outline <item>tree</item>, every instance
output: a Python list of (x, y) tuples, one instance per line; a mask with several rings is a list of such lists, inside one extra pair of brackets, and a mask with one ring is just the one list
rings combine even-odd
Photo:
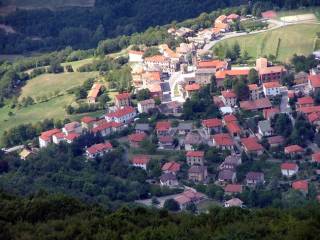
[(223, 85), (225, 89), (231, 89), (233, 84), (234, 78), (232, 76), (226, 75), (226, 76), (223, 82)]
[(170, 211), (179, 211), (180, 209), (180, 207), (178, 203), (173, 199), (167, 199), (164, 203), (164, 209), (166, 209)]
[(293, 126), (292, 128), (292, 123), (290, 117), (286, 114), (281, 113), (276, 115), (275, 116), (272, 120), (272, 124), (273, 128), (274, 129), (276, 134), (281, 135), (285, 137), (288, 137), (291, 133)]
[(161, 55), (160, 50), (159, 52), (159, 48), (155, 47), (151, 47), (149, 48), (144, 52), (143, 57), (144, 58), (153, 56), (157, 55)]
[(190, 212), (191, 213), (196, 213), (197, 211), (197, 206), (192, 202), (190, 203), (188, 203), (186, 207), (186, 210)]
[(216, 92), (217, 90), (216, 76), (214, 75), (212, 75), (210, 82), (210, 91), (212, 94)]
[(143, 90), (139, 90), (136, 95), (136, 97), (138, 101), (142, 101), (145, 100), (150, 99), (151, 95), (150, 90), (148, 89), (141, 89)]
[(154, 206), (159, 205), (160, 202), (159, 201), (156, 197), (152, 197), (152, 201), (151, 199), (152, 205), (156, 205)]
[(74, 72), (72, 65), (66, 65), (66, 71), (69, 72)]
[(290, 87), (294, 85), (294, 74), (292, 73), (287, 73), (283, 75), (281, 79), (282, 84), (286, 86)]
[(248, 78), (249, 83), (252, 84), (258, 84), (259, 82), (259, 75), (257, 70), (253, 68), (252, 67), (249, 71)]
[(241, 54), (241, 49), (239, 43), (236, 41), (232, 47), (232, 49), (233, 55), (235, 59), (233, 60), (237, 60), (236, 59), (240, 58)]
[(50, 65), (48, 69), (48, 73), (56, 73), (54, 74), (64, 72), (64, 68), (61, 65), (60, 61), (57, 59), (53, 59), (50, 64)]
[(249, 98), (250, 94), (249, 88), (245, 82), (240, 80), (236, 80), (233, 86), (233, 89), (237, 97), (240, 101), (247, 100)]

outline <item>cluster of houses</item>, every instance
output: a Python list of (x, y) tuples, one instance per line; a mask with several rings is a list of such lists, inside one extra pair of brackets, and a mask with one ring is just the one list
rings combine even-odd
[[(58, 144), (62, 142), (71, 143), (85, 133), (90, 132), (104, 137), (119, 132), (131, 124), (135, 126), (135, 132), (126, 137), (131, 148), (139, 148), (142, 142), (150, 137), (152, 131), (156, 134), (158, 142), (158, 149), (167, 150), (184, 150), (186, 159), (188, 180), (195, 183), (208, 183), (213, 177), (208, 170), (205, 151), (196, 150), (198, 145), (203, 144), (230, 153), (218, 167), (217, 174), (213, 179), (217, 185), (223, 187), (226, 195), (232, 195), (241, 193), (245, 187), (253, 188), (266, 183), (264, 171), (248, 171), (243, 182), (237, 181), (237, 167), (243, 164), (240, 155), (244, 151), (247, 155), (259, 157), (267, 151), (261, 143), (261, 139), (266, 139), (271, 148), (285, 145), (284, 136), (276, 135), (272, 127), (271, 120), (279, 113), (285, 113), (290, 115), (290, 100), (297, 98), (296, 107), (297, 113), (305, 116), (311, 124), (320, 127), (320, 106), (316, 106), (312, 96), (320, 90), (320, 71), (312, 70), (309, 75), (297, 74), (296, 80), (300, 86), (289, 89), (281, 84), (282, 77), (288, 72), (283, 65), (274, 65), (265, 58), (258, 58), (254, 68), (258, 74), (258, 80), (256, 84), (248, 84), (249, 98), (241, 101), (232, 89), (224, 89), (223, 82), (228, 77), (247, 78), (250, 71), (249, 67), (233, 68), (228, 60), (200, 60), (198, 53), (198, 46), (195, 39), (201, 36), (209, 41), (220, 34), (229, 31), (231, 22), (241, 19), (237, 14), (221, 15), (216, 19), (212, 28), (209, 32), (204, 30), (197, 33), (187, 28), (169, 29), (169, 33), (186, 39), (188, 43), (181, 43), (174, 52), (167, 44), (158, 45), (159, 54), (149, 57), (144, 57), (144, 51), (129, 51), (129, 59), (132, 69), (132, 82), (135, 92), (142, 89), (149, 89), (151, 95), (150, 99), (137, 102), (136, 108), (132, 105), (132, 93), (121, 93), (115, 96), (114, 105), (102, 118), (83, 117), (79, 122), (75, 121), (67, 124), (61, 129), (53, 129), (42, 133), (39, 137), (39, 144), (40, 148), (46, 147), (50, 144)], [(158, 121), (153, 129), (148, 123), (134, 123), (138, 114), (147, 113), (155, 109), (167, 115), (179, 116), (184, 101), (204, 86), (210, 83), (214, 75), (216, 80), (216, 86), (221, 89), (221, 95), (213, 97), (213, 102), (219, 107), (222, 118), (201, 119), (200, 127), (191, 122), (179, 121), (178, 126), (174, 126), (170, 120)], [(172, 188), (181, 186), (177, 175), (181, 169), (181, 163), (168, 161), (161, 167), (162, 173), (159, 179), (159, 185)], [(174, 198), (183, 210), (189, 203), (199, 203), (207, 196), (190, 189)], [(263, 119), (257, 123), (257, 129), (253, 130), (241, 125), (237, 115), (241, 111), (257, 113), (261, 112)], [(85, 151), (88, 159), (94, 159), (112, 150), (112, 145), (107, 140), (106, 142), (86, 147)], [(291, 159), (279, 165), (282, 176), (289, 178), (298, 174), (299, 170), (299, 165)], [(130, 161), (133, 166), (147, 170), (152, 156), (139, 154), (132, 157)], [(304, 155), (305, 149), (297, 145), (284, 146), (284, 153), (293, 159), (296, 155)], [(307, 193), (308, 189), (308, 179), (300, 179), (292, 183), (292, 188)], [(101, 89), (101, 84), (94, 84), (88, 95), (88, 101), (94, 104)], [(225, 207), (236, 206), (243, 206), (241, 199), (233, 198), (225, 203)], [(313, 154), (311, 161), (320, 163), (320, 151)], [(273, 99), (281, 98), (281, 104), (275, 105)], [(161, 105), (156, 105), (156, 99), (161, 101)]]

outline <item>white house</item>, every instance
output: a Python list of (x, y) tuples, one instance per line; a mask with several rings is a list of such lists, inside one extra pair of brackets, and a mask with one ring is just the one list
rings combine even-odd
[(86, 155), (88, 159), (94, 159), (96, 157), (101, 157), (105, 154), (111, 151), (112, 150), (112, 146), (111, 143), (107, 142), (105, 143), (101, 143), (93, 145), (86, 150)]
[(282, 86), (277, 82), (267, 82), (263, 84), (263, 91), (266, 97), (271, 97), (276, 96), (281, 94), (281, 88)]
[(258, 131), (261, 136), (264, 137), (272, 136), (273, 134), (273, 130), (271, 126), (271, 124), (269, 120), (262, 120), (264, 121), (259, 121), (258, 124)]
[(149, 99), (142, 101), (138, 102), (137, 106), (138, 108), (138, 112), (141, 113), (149, 113), (147, 112), (151, 109), (154, 109), (155, 107), (155, 103), (154, 99)]
[(39, 144), (40, 148), (47, 147), (49, 144), (53, 142), (53, 135), (54, 135), (61, 132), (61, 130), (59, 129), (53, 129), (51, 130), (40, 133), (42, 134), (39, 137)]
[(132, 160), (132, 165), (136, 167), (139, 167), (145, 170), (147, 170), (147, 166), (150, 160), (150, 156), (146, 155), (136, 155), (138, 156), (134, 156)]
[(281, 172), (283, 176), (290, 177), (296, 174), (297, 174), (297, 173), (299, 169), (298, 165), (294, 163), (284, 163), (282, 164), (281, 165)]
[(129, 53), (129, 62), (143, 63), (141, 62), (143, 62), (143, 58), (144, 52), (142, 51), (138, 51), (130, 50)]
[(221, 92), (222, 96), (222, 100), (225, 105), (225, 106), (234, 107), (236, 104), (236, 100), (237, 100), (235, 92), (231, 90), (226, 90), (228, 91), (223, 91)]
[(110, 113), (106, 114), (105, 118), (108, 122), (125, 123), (131, 122), (135, 117), (136, 115), (136, 111), (133, 107), (129, 106), (127, 106), (125, 107)]
[(165, 173), (160, 176), (160, 184), (161, 186), (174, 187), (178, 185), (178, 183), (177, 179), (175, 175), (171, 173)]
[(63, 128), (62, 127), (62, 132), (67, 135), (71, 133), (82, 134), (82, 127), (81, 123), (77, 122), (78, 121), (75, 121), (65, 124)]

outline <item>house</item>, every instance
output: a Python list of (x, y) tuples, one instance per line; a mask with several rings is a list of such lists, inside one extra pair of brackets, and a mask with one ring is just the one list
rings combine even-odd
[(155, 127), (157, 135), (160, 136), (165, 136), (170, 135), (171, 129), (172, 129), (171, 126), (171, 122), (167, 121), (160, 121), (156, 123), (156, 127)]
[(160, 181), (160, 185), (162, 186), (171, 187), (175, 187), (179, 185), (178, 181), (176, 177), (177, 176), (171, 173), (165, 173), (161, 175), (159, 179)]
[(197, 182), (204, 182), (207, 178), (208, 174), (207, 171), (207, 167), (205, 166), (194, 165), (190, 167), (188, 171), (188, 178), (190, 181)]
[(309, 106), (311, 107), (306, 107), (298, 108), (296, 111), (303, 114), (307, 116), (308, 114), (315, 113), (319, 113), (320, 111), (320, 106)]
[(271, 147), (278, 147), (280, 145), (284, 144), (285, 139), (283, 138), (285, 137), (279, 136), (274, 136), (267, 138), (267, 139), (270, 146)]
[(52, 136), (52, 142), (55, 144), (60, 144), (60, 143), (65, 141), (65, 136), (66, 136), (63, 132), (59, 132), (55, 134)]
[(65, 136), (65, 141), (69, 144), (73, 143), (74, 141), (75, 140), (80, 137), (80, 134), (76, 133), (69, 133), (69, 134)]
[(225, 188), (224, 189), (225, 194), (229, 195), (242, 193), (243, 188), (241, 184), (227, 184)]
[(250, 94), (250, 100), (256, 100), (260, 98), (260, 89), (257, 84), (249, 84), (248, 86)]
[(241, 101), (240, 104), (240, 108), (244, 110), (251, 111), (256, 111), (265, 109), (273, 107), (269, 99), (267, 98), (260, 98), (260, 99), (248, 101)]
[(196, 191), (197, 190), (189, 189), (175, 197), (174, 199), (179, 205), (181, 210), (185, 209), (188, 205), (192, 203), (197, 204), (204, 200), (205, 199), (205, 195)]
[(86, 116), (82, 118), (81, 121), (81, 125), (82, 129), (87, 131), (93, 128), (93, 125), (96, 121), (96, 119), (92, 117), (88, 116)]
[(177, 128), (178, 134), (181, 135), (185, 135), (192, 131), (193, 127), (193, 124), (191, 123), (180, 122)]
[(186, 153), (186, 157), (188, 165), (192, 166), (193, 165), (204, 165), (204, 152), (202, 151), (189, 151)]
[(222, 130), (222, 120), (217, 118), (213, 118), (211, 119), (207, 119), (202, 121), (202, 125), (207, 135), (210, 135), (214, 133), (220, 133)]
[(150, 132), (151, 130), (151, 128), (149, 124), (147, 123), (138, 123), (135, 125), (135, 129), (136, 133), (146, 133), (146, 134)]
[(171, 115), (180, 116), (182, 112), (182, 108), (183, 110), (182, 104), (176, 101), (171, 101), (173, 102), (164, 103), (159, 105), (158, 108), (161, 113), (167, 115)]
[(219, 134), (217, 134), (213, 135), (213, 146), (217, 147), (218, 148), (224, 150), (233, 150), (234, 145), (235, 145), (232, 138), (231, 138), (229, 134), (223, 133)]
[(75, 121), (65, 124), (63, 128), (62, 127), (62, 132), (66, 135), (70, 134), (71, 133), (82, 134), (82, 124), (76, 121)]
[(145, 100), (138, 102), (137, 106), (138, 108), (138, 112), (141, 113), (147, 113), (151, 110), (155, 108), (155, 100), (153, 99), (149, 99)]
[(314, 92), (317, 92), (320, 88), (320, 74), (316, 75), (309, 75), (308, 78), (308, 84), (309, 88)]
[(189, 132), (186, 137), (184, 141), (185, 149), (185, 150), (190, 151), (194, 150), (194, 146), (196, 146), (204, 142), (202, 138), (199, 134), (198, 132)]
[(232, 90), (221, 91), (222, 96), (222, 100), (225, 105), (226, 106), (233, 107), (235, 106), (237, 101), (237, 97), (234, 91)]
[(96, 83), (94, 83), (91, 89), (88, 94), (87, 99), (88, 103), (96, 103), (97, 99), (98, 96), (102, 88), (102, 84)]
[(261, 155), (263, 152), (263, 147), (259, 142), (258, 144), (258, 139), (255, 137), (247, 137), (249, 138), (245, 138), (241, 139), (241, 142), (243, 146), (246, 153), (249, 154), (254, 154)]
[(227, 22), (231, 22), (240, 20), (240, 16), (237, 14), (233, 13), (227, 16)]
[(303, 84), (308, 83), (308, 74), (302, 71), (300, 72), (296, 74), (295, 73), (294, 79), (294, 83), (297, 84)]
[(263, 137), (267, 137), (273, 135), (273, 128), (272, 130), (271, 124), (269, 120), (262, 120), (264, 121), (259, 121), (258, 124), (258, 133)]
[(215, 73), (217, 85), (217, 87), (223, 87), (223, 82), (226, 76), (235, 77), (247, 77), (249, 73), (249, 70), (247, 69), (233, 69), (231, 70), (220, 70)]
[(228, 164), (232, 164), (236, 166), (239, 166), (242, 162), (241, 156), (237, 155), (230, 155), (226, 157), (224, 161), (224, 163)]
[(174, 140), (172, 136), (168, 136), (169, 135), (165, 136), (160, 136), (159, 139), (159, 149), (174, 149), (174, 146), (173, 142)]
[(95, 123), (93, 129), (92, 127), (91, 132), (95, 135), (99, 134), (103, 137), (105, 137), (113, 133), (114, 132), (118, 132), (122, 130), (124, 126), (123, 125), (122, 123), (112, 122), (108, 122), (105, 120), (98, 123)]
[(300, 108), (314, 106), (314, 99), (312, 97), (308, 96), (304, 97), (302, 97), (297, 99), (296, 108)]
[(143, 62), (143, 58), (144, 52), (142, 51), (129, 50), (128, 55), (129, 53), (129, 62), (132, 63), (141, 63)]
[(197, 68), (195, 72), (195, 77), (196, 83), (200, 85), (201, 86), (203, 86), (211, 83), (212, 76), (215, 74), (216, 70), (215, 68)]
[(93, 145), (90, 147), (86, 149), (86, 155), (88, 159), (93, 159), (97, 157), (101, 157), (105, 154), (111, 151), (112, 150), (112, 146), (110, 142), (105, 142), (107, 143), (101, 143)]
[(226, 114), (228, 115), (224, 115), (223, 118), (223, 123), (227, 125), (229, 123), (233, 122), (237, 122), (237, 120), (236, 116), (235, 116), (232, 114)]
[(227, 122), (226, 127), (229, 133), (233, 138), (237, 138), (240, 137), (241, 131), (241, 129), (238, 123), (239, 122), (229, 121), (231, 122)]
[(115, 105), (118, 109), (119, 108), (130, 106), (130, 97), (131, 97), (130, 93), (125, 93), (127, 92), (115, 95)]
[(243, 206), (243, 201), (242, 201), (238, 198), (233, 198), (227, 201), (225, 201), (224, 206), (224, 207), (228, 208), (229, 207), (238, 207), (242, 208)]
[(280, 109), (277, 107), (272, 107), (274, 108), (263, 109), (263, 116), (265, 119), (270, 121), (276, 114), (280, 113)]
[(175, 174), (180, 171), (180, 166), (182, 166), (178, 163), (174, 162), (169, 162), (165, 163), (162, 167), (162, 171), (165, 173), (171, 173)]
[(53, 142), (53, 135), (54, 135), (61, 132), (61, 130), (59, 129), (53, 129), (51, 130), (40, 133), (42, 134), (39, 137), (39, 144), (40, 148), (46, 147), (51, 143)]
[(133, 157), (132, 161), (132, 165), (136, 167), (139, 167), (145, 170), (147, 170), (147, 166), (151, 159), (150, 160), (150, 156), (146, 155), (137, 155)]
[(133, 107), (129, 106), (126, 106), (126, 107), (119, 109), (113, 112), (111, 112), (105, 115), (105, 119), (109, 122), (123, 123), (127, 123), (132, 122), (136, 115), (136, 111)]
[(279, 82), (284, 74), (286, 73), (286, 69), (282, 66), (268, 66), (268, 60), (265, 58), (260, 58), (256, 60), (256, 68), (259, 74), (260, 83), (261, 82), (263, 83), (268, 82)]
[(144, 141), (147, 137), (148, 136), (144, 133), (134, 133), (128, 136), (128, 138), (129, 142), (131, 147), (139, 147), (142, 141)]
[(267, 83), (263, 83), (263, 92), (266, 97), (272, 97), (277, 96), (281, 94), (281, 89), (282, 85), (281, 85), (277, 82), (265, 82)]
[(290, 155), (291, 157), (295, 156), (299, 154), (301, 154), (305, 151), (304, 150), (301, 146), (297, 145), (291, 145), (284, 148), (284, 153)]
[(252, 186), (261, 185), (265, 183), (264, 177), (264, 173), (260, 172), (249, 172), (246, 174), (246, 178), (245, 181), (247, 186)]
[(294, 163), (290, 163), (286, 162), (287, 163), (282, 163), (281, 166), (281, 171), (282, 175), (287, 177), (291, 177), (296, 174), (297, 174), (297, 173), (299, 169), (298, 165)]
[(292, 188), (296, 190), (300, 191), (305, 194), (309, 193), (308, 192), (308, 181), (306, 180), (296, 180), (298, 181), (294, 181), (292, 184)]
[(320, 152), (317, 152), (313, 154), (312, 155), (311, 161), (314, 162), (320, 163)]
[(189, 84), (185, 86), (186, 96), (186, 98), (190, 98), (192, 94), (199, 91), (200, 89), (200, 85), (197, 83), (191, 83), (193, 84)]
[(236, 172), (232, 170), (226, 169), (219, 171), (218, 177), (218, 181), (222, 183), (232, 183), (236, 182)]
[(144, 63), (147, 68), (147, 69), (151, 70), (160, 69), (161, 71), (170, 73), (171, 72), (175, 72), (176, 68), (176, 64), (172, 64), (170, 61), (170, 59), (162, 55), (154, 55), (156, 56), (147, 57), (144, 59)]

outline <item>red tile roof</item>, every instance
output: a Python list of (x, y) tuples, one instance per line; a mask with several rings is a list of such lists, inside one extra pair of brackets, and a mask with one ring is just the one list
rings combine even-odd
[(128, 140), (131, 142), (141, 142), (146, 138), (146, 134), (144, 133), (135, 133), (133, 134), (132, 134), (128, 136)]
[(320, 152), (315, 152), (317, 153), (312, 154), (312, 161), (317, 162), (319, 162), (320, 164)]
[(258, 85), (256, 84), (249, 84), (248, 86), (250, 91), (257, 90), (259, 89)]
[(268, 108), (272, 107), (272, 105), (269, 99), (267, 98), (262, 98), (252, 101), (244, 101), (240, 102), (240, 108), (244, 109), (245, 110), (257, 110), (261, 109)]
[(41, 138), (45, 141), (49, 141), (52, 136), (56, 134), (61, 132), (61, 130), (59, 129), (51, 129), (53, 130), (49, 130), (41, 133), (40, 138)]
[(241, 142), (248, 151), (259, 151), (263, 150), (263, 149), (262, 145), (258, 143), (258, 141), (256, 137), (247, 137), (249, 138), (245, 138), (241, 139)]
[(182, 166), (178, 163), (174, 162), (169, 162), (165, 163), (162, 167), (162, 171), (177, 172), (180, 170), (180, 166)]
[(233, 13), (229, 15), (228, 14), (227, 19), (234, 20), (238, 19), (240, 16), (234, 13)]
[(133, 157), (132, 162), (133, 164), (144, 165), (148, 164), (148, 163), (150, 160), (151, 159), (150, 156), (146, 155), (137, 155)]
[(308, 96), (300, 98), (297, 99), (297, 103), (301, 105), (310, 104), (314, 104), (314, 99), (312, 97)]
[(66, 135), (62, 132), (59, 132), (53, 135), (54, 136), (58, 139), (64, 139)]
[(142, 74), (142, 78), (147, 80), (154, 81), (161, 81), (161, 75), (160, 71), (149, 71), (147, 72), (146, 72)]
[(93, 85), (90, 91), (89, 92), (87, 97), (90, 98), (97, 98), (98, 95), (101, 89), (102, 85), (103, 84), (96, 83), (94, 84)]
[(285, 147), (284, 151), (286, 154), (295, 153), (303, 152), (304, 150), (301, 146), (297, 145), (291, 145), (286, 147)]
[(281, 66), (272, 66), (270, 67), (266, 67), (259, 69), (259, 74), (261, 75), (270, 74), (277, 73), (286, 72), (286, 71), (285, 67)]
[(96, 119), (92, 117), (88, 116), (86, 116), (82, 118), (81, 121), (82, 122), (88, 124), (96, 121)]
[(249, 74), (249, 70), (243, 69), (245, 70), (241, 69), (243, 70), (225, 70), (217, 71), (215, 75), (216, 75), (216, 78), (220, 79), (224, 79), (227, 75), (232, 76), (247, 76)]
[(224, 98), (236, 98), (236, 95), (234, 91), (232, 90), (225, 90), (227, 91), (222, 91), (221, 93)]
[(116, 128), (121, 126), (124, 124), (113, 122), (102, 122), (104, 123), (100, 124), (92, 129), (92, 132), (95, 133), (102, 131), (106, 129), (112, 128)]
[(80, 134), (74, 133), (69, 133), (66, 137), (65, 135), (65, 139), (71, 141), (73, 141), (80, 136)]
[(135, 112), (136, 111), (133, 107), (129, 106), (127, 106), (114, 112), (108, 113), (106, 116), (110, 118), (119, 118), (124, 116)]
[(171, 122), (167, 121), (159, 121), (161, 122), (157, 122), (156, 125), (156, 130), (159, 131), (168, 131), (171, 127)]
[(306, 107), (301, 107), (297, 109), (297, 112), (302, 112), (300, 113), (308, 114), (318, 112), (320, 112), (320, 106), (310, 106)]
[(287, 163), (282, 163), (281, 165), (281, 169), (286, 170), (294, 170), (298, 169), (298, 165), (294, 163), (290, 163), (286, 162)]
[(218, 60), (210, 60), (206, 61), (199, 61), (197, 64), (197, 68), (226, 68), (227, 66), (227, 62)]
[(319, 121), (320, 119), (320, 112), (313, 112), (315, 113), (308, 114), (308, 119), (310, 123), (314, 123), (315, 121)]
[(117, 95), (114, 97), (118, 100), (122, 100), (129, 99), (131, 95), (130, 93), (122, 93)]
[(159, 142), (162, 143), (172, 143), (173, 141), (173, 137), (169, 136), (163, 136), (159, 137)]
[(288, 98), (291, 99), (295, 97), (295, 92), (292, 90), (288, 90)]
[(230, 115), (225, 115), (223, 118), (223, 119), (226, 123), (231, 122), (236, 122), (237, 120), (237, 118), (232, 114), (228, 114)]
[(225, 187), (224, 191), (230, 193), (241, 193), (242, 191), (242, 185), (240, 184), (229, 184)]
[(187, 91), (198, 91), (200, 89), (200, 85), (198, 83), (195, 83), (187, 85), (185, 87), (186, 92)]
[(268, 89), (269, 88), (276, 88), (283, 87), (278, 83), (280, 82), (267, 82), (263, 84), (263, 87)]
[(232, 139), (229, 134), (223, 133), (219, 134), (217, 134), (213, 135), (213, 138), (215, 142), (218, 146), (233, 146), (234, 144), (233, 140)]
[(142, 51), (129, 50), (128, 52), (129, 54), (142, 55), (145, 53)]
[(239, 134), (241, 131), (241, 129), (237, 122), (228, 122), (226, 125), (227, 128), (230, 134), (236, 134), (234, 133)]
[(213, 119), (207, 119), (202, 121), (202, 125), (207, 128), (211, 128), (220, 127), (222, 126), (222, 122), (221, 119), (215, 118), (211, 118)]
[(271, 144), (280, 144), (284, 143), (284, 137), (280, 136), (272, 136), (274, 137), (269, 137), (268, 139), (268, 143)]
[(301, 190), (307, 192), (308, 190), (308, 181), (306, 180), (299, 180), (292, 183), (292, 188), (296, 190)]
[(315, 88), (319, 88), (320, 86), (320, 74), (318, 75), (310, 75), (309, 74), (308, 79), (310, 82), (312, 87)]
[(166, 60), (166, 58), (164, 56), (160, 55), (156, 55), (154, 56), (153, 56), (145, 58), (145, 62), (165, 62)]
[(202, 157), (200, 158), (204, 157), (204, 152), (202, 151), (188, 151), (186, 155), (188, 157)]
[(107, 143), (101, 143), (90, 146), (92, 147), (87, 148), (87, 152), (91, 153), (89, 154), (94, 154), (107, 150), (112, 149), (112, 146), (110, 142), (105, 142)]
[(267, 119), (271, 118), (275, 116), (275, 114), (280, 113), (280, 109), (277, 107), (272, 107), (274, 108), (267, 109), (263, 109), (263, 115), (265, 119)]

